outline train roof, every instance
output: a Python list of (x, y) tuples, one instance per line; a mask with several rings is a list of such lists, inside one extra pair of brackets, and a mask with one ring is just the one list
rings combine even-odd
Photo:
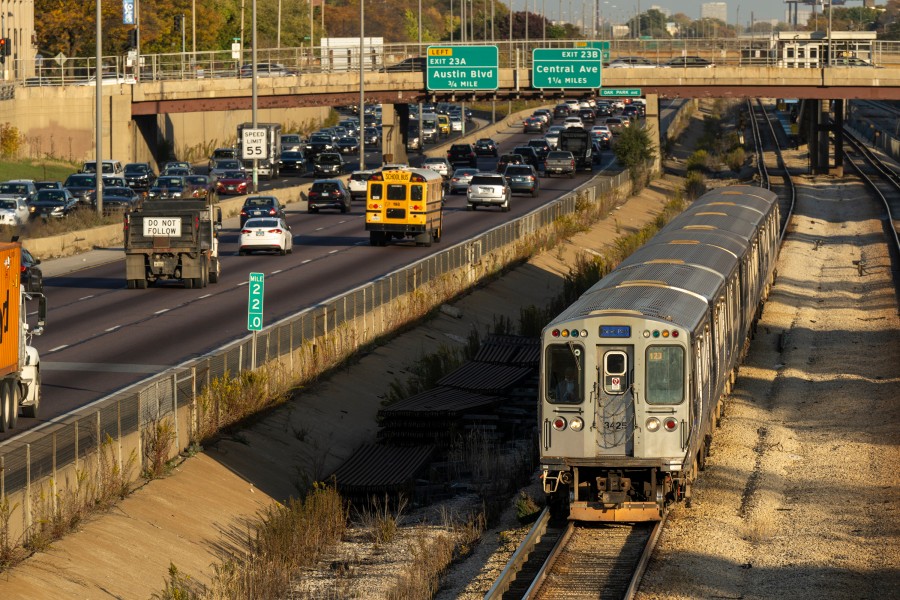
[(693, 331), (703, 322), (710, 302), (717, 297), (727, 278), (739, 268), (740, 261), (747, 253), (759, 230), (773, 210), (777, 210), (777, 196), (772, 192), (749, 186), (730, 186), (715, 190), (699, 198), (651, 239), (553, 320), (551, 325), (572, 319), (585, 318), (599, 312), (639, 313), (645, 317), (665, 321)]
[(708, 302), (702, 296), (682, 290), (651, 282), (637, 281), (625, 283), (616, 287), (607, 288), (583, 295), (578, 301), (560, 314), (551, 324), (589, 316), (600, 311), (606, 311), (632, 315), (636, 312), (648, 318), (657, 319), (693, 331), (703, 320), (708, 308)]
[(695, 228), (684, 231), (680, 229), (669, 231), (662, 231), (652, 238), (650, 242), (659, 244), (678, 243), (694, 244), (717, 247), (730, 252), (738, 257), (742, 257), (747, 251), (746, 244), (742, 238), (732, 232), (717, 230), (704, 230)]

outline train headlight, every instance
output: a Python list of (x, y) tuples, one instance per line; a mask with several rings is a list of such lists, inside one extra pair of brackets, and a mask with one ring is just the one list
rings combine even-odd
[(669, 417), (664, 420), (663, 424), (666, 431), (672, 432), (676, 430), (678, 426), (678, 422), (675, 418)]
[(569, 426), (572, 431), (580, 431), (583, 429), (584, 423), (582, 419), (578, 417), (574, 417)]
[(565, 429), (567, 425), (566, 419), (562, 417), (556, 417), (552, 423), (553, 428), (559, 431), (561, 431)]
[(646, 427), (649, 432), (654, 432), (659, 430), (660, 426), (660, 421), (655, 417), (649, 417), (646, 422)]
[(588, 334), (586, 329), (583, 329), (581, 332), (581, 337), (587, 337)]

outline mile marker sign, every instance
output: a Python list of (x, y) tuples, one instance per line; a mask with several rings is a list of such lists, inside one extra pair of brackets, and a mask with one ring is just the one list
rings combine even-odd
[(250, 273), (248, 291), (248, 323), (247, 328), (251, 331), (258, 331), (262, 330), (263, 316), (264, 278), (264, 273)]

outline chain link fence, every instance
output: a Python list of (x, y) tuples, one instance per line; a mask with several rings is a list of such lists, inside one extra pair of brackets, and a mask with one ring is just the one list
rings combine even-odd
[[(436, 285), (450, 285), (457, 294), (521, 257), (521, 244), (533, 239), (561, 216), (576, 212), (576, 202), (607, 203), (611, 209), (620, 195), (627, 194), (631, 184), (627, 171), (611, 177), (598, 177), (577, 190), (526, 215), (336, 297), (309, 308), (213, 352), (138, 383), (0, 445), (0, 499), (10, 499), (9, 530), (28, 532), (47, 497), (53, 498), (63, 489), (83, 484), (84, 480), (101, 482), (101, 456), (108, 446), (120, 471), (135, 456), (141, 471), (148, 459), (144, 455), (145, 438), (161, 420), (170, 419), (174, 426), (173, 456), (195, 441), (201, 415), (198, 398), (214, 379), (227, 378), (278, 360), (295, 381), (299, 373), (309, 374), (310, 364), (301, 364), (318, 345), (338, 344), (342, 347), (314, 362), (320, 374), (362, 347), (404, 324), (403, 301), (419, 293), (418, 301), (427, 308), (441, 303), (443, 296), (433, 293)], [(218, 424), (220, 406), (211, 406), (202, 417)]]

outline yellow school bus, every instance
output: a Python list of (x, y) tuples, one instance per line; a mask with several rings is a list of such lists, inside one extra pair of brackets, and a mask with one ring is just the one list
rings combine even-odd
[(383, 246), (393, 238), (414, 238), (417, 245), (429, 246), (442, 238), (443, 177), (438, 173), (429, 169), (408, 168), (385, 170), (375, 173), (369, 179), (367, 185), (366, 230), (370, 232), (370, 246)]

